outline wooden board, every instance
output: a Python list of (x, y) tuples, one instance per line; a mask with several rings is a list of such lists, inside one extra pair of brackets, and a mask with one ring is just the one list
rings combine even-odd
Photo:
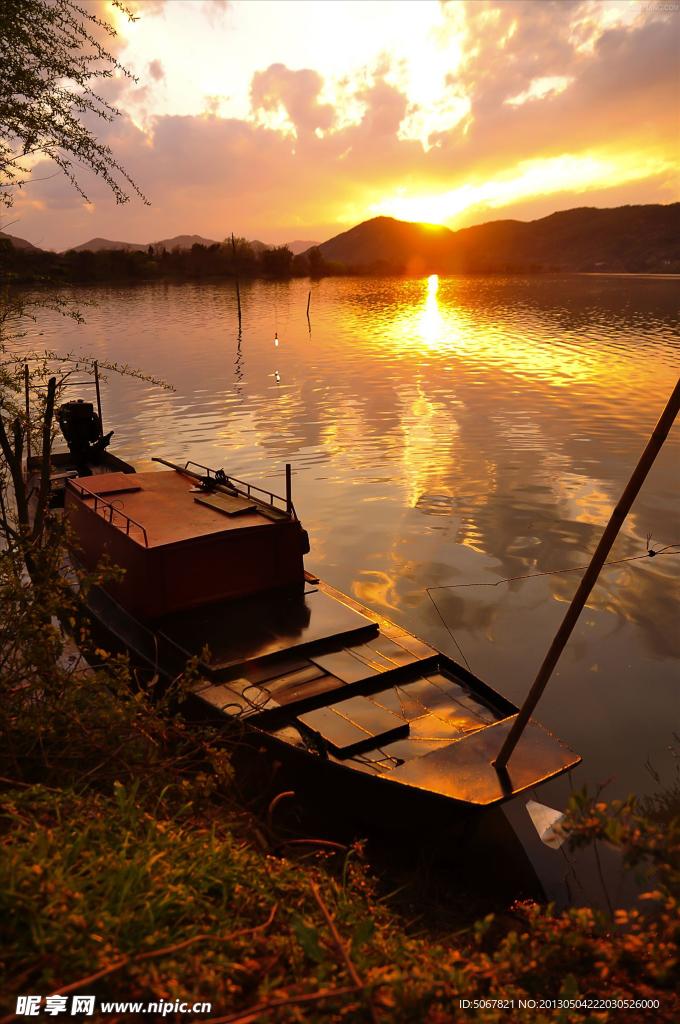
[(497, 771), (492, 764), (514, 720), (512, 716), (507, 719), (494, 723), (440, 749), (412, 759), (389, 772), (390, 779), (414, 788), (436, 793), (464, 803), (483, 806), (502, 801), (514, 794), (531, 787), (578, 764), (580, 758), (563, 743), (531, 719), (509, 762), (507, 772)]
[(359, 695), (319, 709), (299, 715), (296, 720), (305, 728), (316, 734), (336, 757), (345, 758), (366, 749), (370, 749), (408, 735), (409, 725), (402, 719)]
[(193, 499), (198, 503), (209, 507), (230, 516), (244, 513), (252, 511), (256, 509), (256, 505), (246, 499), (239, 497), (234, 497), (221, 493), (211, 495), (197, 496)]

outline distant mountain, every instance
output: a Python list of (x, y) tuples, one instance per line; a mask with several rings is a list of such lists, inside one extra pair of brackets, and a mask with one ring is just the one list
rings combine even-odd
[[(164, 239), (145, 244), (114, 241), (98, 237), (73, 248), (71, 251), (97, 251), (108, 250), (147, 251), (150, 243), (155, 248), (164, 248), (169, 252), (176, 248), (183, 249), (190, 249), (195, 243), (207, 246), (218, 244), (215, 240), (205, 238), (198, 235), (180, 235), (172, 238)], [(297, 240), (287, 244), (294, 254), (299, 254), (318, 244), (317, 242)], [(254, 239), (250, 243), (257, 255), (265, 249), (275, 247)], [(30, 247), (30, 243), (24, 242), (22, 246), (15, 243), (15, 248)]]
[(6, 233), (0, 231), (0, 238), (8, 239), (11, 242), (15, 249), (30, 252), (43, 252), (43, 250), (22, 238)]
[(102, 238), (94, 238), (83, 244), (75, 247), (71, 251), (77, 252), (87, 250), (91, 251), (114, 250), (137, 251), (147, 251), (150, 244), (156, 247), (164, 247), (169, 251), (175, 248), (190, 249), (193, 244), (211, 245), (216, 244), (214, 240), (207, 239), (197, 235), (180, 235), (172, 238), (160, 240), (145, 244), (114, 241)]
[(296, 240), (285, 244), (296, 255), (303, 253), (313, 247), (316, 247), (319, 243), (315, 241), (303, 240)]
[(399, 221), (389, 217), (379, 217), (365, 222), (319, 245), (324, 259), (352, 268), (405, 272), (476, 272), (529, 269), (540, 266), (575, 271), (667, 272), (673, 270), (680, 272), (680, 203), (664, 205), (626, 206), (612, 209), (580, 208), (559, 212), (534, 221), (499, 220), (455, 231), (440, 226)]
[(84, 251), (118, 250), (133, 251), (145, 251), (148, 247), (142, 244), (131, 243), (111, 240), (99, 237), (91, 239), (87, 242), (68, 250), (77, 252)]
[(175, 248), (184, 249), (189, 249), (195, 244), (210, 246), (216, 244), (220, 244), (216, 240), (208, 239), (198, 235), (180, 235), (171, 238), (153, 242), (154, 247), (164, 248), (170, 252)]
[[(296, 255), (303, 253), (313, 247), (317, 246), (319, 243), (315, 241), (310, 241), (297, 240), (284, 244)], [(250, 244), (257, 256), (264, 250), (277, 247), (273, 244), (268, 244), (258, 240), (251, 240)]]

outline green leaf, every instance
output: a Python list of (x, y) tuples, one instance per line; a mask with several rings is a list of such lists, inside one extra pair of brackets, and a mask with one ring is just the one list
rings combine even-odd
[(318, 931), (314, 926), (309, 925), (298, 916), (294, 916), (291, 923), (291, 926), (300, 945), (306, 954), (312, 959), (321, 962), (325, 959), (325, 955), (319, 941)]
[(357, 924), (354, 929), (352, 935), (352, 949), (358, 949), (370, 941), (375, 931), (375, 925), (372, 918), (366, 917)]

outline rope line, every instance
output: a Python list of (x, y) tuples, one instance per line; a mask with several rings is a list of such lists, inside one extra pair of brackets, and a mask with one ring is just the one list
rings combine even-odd
[(457, 641), (443, 617), (430, 591), (436, 589), (448, 589), (444, 587), (439, 588), (426, 588), (426, 592), (436, 611), (439, 617), (454, 643), (465, 663), (469, 671), (472, 673), (472, 670), (468, 662), (466, 657)]
[[(587, 569), (588, 565), (523, 575), (504, 579), (492, 582), (457, 584), (425, 588), (428, 593), (433, 590), (450, 589), (478, 586), (490, 586), (494, 587), (507, 582), (583, 570)], [(632, 561), (664, 554), (680, 554), (680, 550), (669, 550), (674, 547), (680, 549), (680, 542), (667, 545), (663, 548), (658, 550), (648, 549), (644, 555), (633, 556), (621, 559), (604, 562), (602, 567)]]
[[(583, 566), (523, 575), (504, 579), (493, 582), (457, 584), (434, 587), (426, 587), (425, 592), (432, 603), (441, 621), (455, 645), (469, 671), (473, 672), (461, 648), (441, 612), (432, 595), (432, 591), (447, 589), (488, 586), (495, 587), (501, 584), (524, 579), (528, 579), (570, 572), (586, 570), (588, 566)], [(619, 564), (665, 554), (680, 554), (680, 542), (673, 543), (656, 550), (650, 547), (651, 535), (647, 535), (647, 550), (644, 554), (605, 562), (603, 566)]]

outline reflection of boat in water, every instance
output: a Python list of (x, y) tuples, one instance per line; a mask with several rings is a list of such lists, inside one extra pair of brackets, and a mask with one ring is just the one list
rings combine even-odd
[(101, 449), (88, 461), (89, 446), (74, 445), (71, 453), (53, 456), (55, 486), (61, 487), (74, 538), (74, 555), (85, 569), (91, 569), (105, 556), (125, 570), (122, 580), (92, 590), (86, 598), (90, 614), (109, 640), (168, 681), (182, 672), (189, 658), (197, 658), (202, 680), (193, 689), (193, 702), (203, 714), (246, 723), (277, 757), (341, 793), (397, 812), (412, 800), (447, 799), (454, 808), (494, 805), (568, 769), (579, 761), (577, 754), (531, 719), (505, 771), (493, 765), (518, 709), (465, 669), (401, 627), (362, 606), (305, 571), (302, 558), (309, 546), (291, 499), (289, 471), (285, 498), (194, 463), (141, 473)]

